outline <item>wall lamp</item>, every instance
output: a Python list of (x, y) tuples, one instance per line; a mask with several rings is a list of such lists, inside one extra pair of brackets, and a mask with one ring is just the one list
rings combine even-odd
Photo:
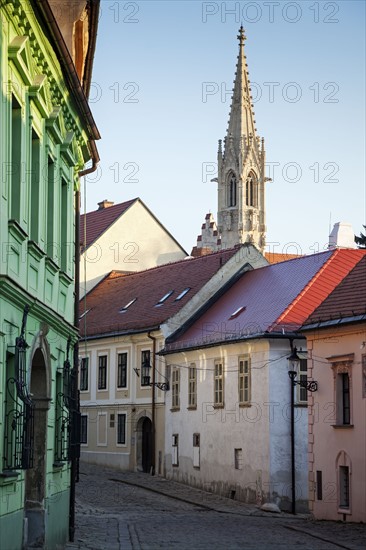
[(154, 386), (163, 391), (169, 391), (170, 387), (169, 388), (169, 383), (168, 381), (164, 382), (151, 382), (150, 372), (152, 367), (149, 362), (144, 362), (141, 368), (142, 387), (143, 386), (150, 386), (150, 387)]
[(294, 347), (290, 356), (287, 358), (289, 367), (288, 374), (291, 381), (294, 386), (298, 385), (306, 389), (311, 392), (317, 391), (318, 385), (317, 381), (306, 381), (296, 380), (298, 372), (298, 368), (300, 363), (300, 359), (297, 353), (297, 349), (298, 348)]

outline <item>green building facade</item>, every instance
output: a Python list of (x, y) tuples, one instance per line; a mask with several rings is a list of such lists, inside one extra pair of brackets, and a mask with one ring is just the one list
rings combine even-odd
[(93, 155), (93, 145), (98, 136), (81, 87), (73, 86), (76, 72), (67, 67), (70, 58), (64, 57), (65, 44), (58, 43), (58, 27), (47, 2), (0, 0), (0, 247), (0, 549), (17, 550), (27, 547), (60, 549), (68, 539), (70, 495), (70, 464), (78, 449), (77, 414), (73, 353), (78, 337), (74, 314), (75, 298), (75, 194), (78, 190), (80, 173)]

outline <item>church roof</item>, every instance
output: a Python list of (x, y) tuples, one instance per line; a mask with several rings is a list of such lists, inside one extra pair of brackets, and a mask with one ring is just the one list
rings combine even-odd
[(363, 253), (358, 250), (332, 250), (263, 267), (247, 272), (198, 319), (174, 337), (174, 333), (167, 341), (166, 352), (173, 352), (178, 350), (211, 345), (227, 341), (233, 341), (261, 336), (281, 335), (298, 330), (302, 323), (342, 280), (361, 259)]
[(80, 328), (81, 336), (91, 337), (118, 333), (141, 332), (158, 328), (162, 323), (177, 313), (213, 276), (220, 268), (239, 251), (236, 247), (198, 258), (190, 258), (167, 264), (144, 271), (126, 274), (127, 273), (112, 272), (93, 289), (80, 303)]

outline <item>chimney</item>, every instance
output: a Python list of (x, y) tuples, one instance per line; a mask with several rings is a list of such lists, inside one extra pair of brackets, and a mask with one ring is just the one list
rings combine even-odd
[(349, 248), (353, 249), (357, 247), (354, 241), (354, 232), (351, 224), (344, 222), (337, 222), (334, 226), (329, 237), (329, 242), (328, 249), (341, 248)]
[(98, 203), (99, 208), (98, 209), (98, 210), (102, 210), (110, 207), (114, 205), (114, 202), (110, 201), (109, 201), (106, 199)]

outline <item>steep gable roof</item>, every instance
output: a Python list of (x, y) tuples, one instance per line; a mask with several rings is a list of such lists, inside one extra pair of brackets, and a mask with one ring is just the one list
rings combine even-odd
[[(180, 310), (211, 278), (216, 272), (238, 252), (238, 247), (211, 254), (203, 257), (186, 259), (156, 267), (148, 270), (128, 274), (116, 272), (112, 272), (93, 289), (80, 303), (81, 320), (80, 324), (81, 335), (88, 337), (99, 336), (117, 333), (140, 332), (159, 327), (162, 323)], [(171, 294), (163, 300), (167, 293)]]
[(114, 224), (121, 215), (129, 209), (132, 204), (133, 204), (140, 199), (136, 198), (112, 206), (87, 213), (80, 216), (80, 235), (82, 250), (86, 249), (98, 239), (110, 226)]
[(354, 320), (362, 320), (366, 321), (366, 251), (361, 250), (357, 251), (363, 255), (356, 265), (340, 283), (329, 295), (311, 314), (304, 322), (304, 328), (310, 325), (334, 320), (338, 321), (347, 320), (351, 322)]
[(360, 250), (332, 250), (262, 267), (246, 273), (197, 320), (175, 338), (173, 334), (167, 341), (166, 351), (171, 351), (233, 340), (238, 340), (265, 334), (281, 334), (297, 330), (306, 318), (309, 311), (313, 311), (355, 265), (360, 259)]

